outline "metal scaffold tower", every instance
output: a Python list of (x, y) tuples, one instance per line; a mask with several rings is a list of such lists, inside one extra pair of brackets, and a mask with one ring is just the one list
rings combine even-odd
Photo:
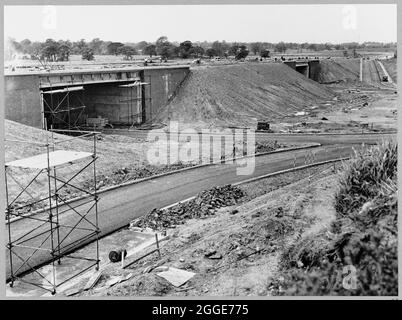
[[(46, 144), (34, 142), (35, 146), (46, 149), (45, 153), (5, 163), (6, 210), (7, 244), (7, 279), (12, 287), (17, 280), (43, 289), (55, 294), (58, 287), (93, 267), (99, 270), (99, 245), (98, 241), (100, 230), (98, 226), (98, 198), (96, 182), (96, 163), (97, 157), (96, 144), (98, 132), (80, 131), (79, 137), (77, 131), (61, 130), (52, 130), (51, 134), (46, 132)], [(65, 259), (79, 260), (79, 270), (70, 273), (68, 278), (58, 282), (57, 275), (57, 269)], [(92, 152), (81, 152), (59, 149), (60, 144), (72, 141), (78, 138), (84, 138), (93, 148)], [(74, 251), (81, 246), (94, 240), (96, 248), (84, 256), (75, 255)], [(79, 184), (79, 178), (86, 174), (85, 181), (91, 181), (91, 185), (86, 189)], [(54, 132), (73, 134), (76, 136), (61, 139), (59, 134), (55, 143)], [(80, 198), (69, 199), (68, 195), (73, 191), (79, 191)], [(43, 273), (41, 266), (47, 264), (51, 267), (51, 272)], [(41, 186), (45, 191), (38, 194), (37, 189), (31, 190), (36, 185)], [(5, 140), (14, 143), (34, 143), (19, 140)], [(29, 173), (32, 178), (24, 180), (25, 184), (19, 181), (23, 176), (26, 178)], [(33, 274), (36, 281), (28, 280), (26, 276)]]
[(66, 87), (59, 89), (53, 89), (41, 92), (41, 96), (43, 107), (42, 111), (44, 120), (43, 129), (46, 129), (45, 124), (50, 128), (52, 126), (55, 128), (72, 130), (70, 129), (79, 129), (78, 125), (85, 108), (84, 99), (84, 86), (76, 86), (74, 87)]

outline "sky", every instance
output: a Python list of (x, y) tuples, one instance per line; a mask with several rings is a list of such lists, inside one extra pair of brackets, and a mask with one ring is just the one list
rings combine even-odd
[(76, 41), (82, 39), (89, 41), (96, 37), (106, 41), (135, 42), (144, 41), (154, 41), (162, 35), (167, 36), (170, 41), (206, 41), (225, 40), (229, 42), (293, 42), (332, 43), (373, 41), (384, 42), (397, 42), (397, 10), (395, 4), (387, 4), (327, 5), (152, 5), (65, 6), (4, 6), (4, 27), (5, 39), (10, 36), (18, 41), (28, 38), (33, 41), (43, 41), (48, 38)]

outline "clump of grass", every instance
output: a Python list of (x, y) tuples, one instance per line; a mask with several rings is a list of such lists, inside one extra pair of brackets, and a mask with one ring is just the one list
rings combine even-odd
[[(322, 233), (298, 240), (283, 253), (281, 263), (285, 276), (282, 294), (291, 295), (398, 295), (397, 230), (397, 144), (392, 141), (388, 141), (363, 152), (357, 152), (352, 160), (345, 164), (339, 180), (339, 189), (335, 197), (336, 219), (328, 231), (331, 237)], [(352, 290), (343, 287), (344, 267), (351, 265), (356, 269), (357, 287)]]
[(349, 215), (361, 207), (365, 203), (377, 196), (382, 190), (382, 184), (392, 181), (396, 178), (397, 172), (397, 144), (393, 141), (385, 141), (377, 146), (364, 151), (355, 151), (355, 155), (354, 160), (344, 163), (343, 173), (340, 178), (339, 183), (339, 190), (336, 195), (335, 200), (335, 209), (339, 215)]
[(324, 258), (331, 259), (330, 255), (328, 254), (329, 250), (330, 239), (327, 234), (323, 229), (320, 233), (312, 235), (307, 236), (303, 238), (299, 237), (288, 246), (284, 251), (281, 257), (281, 264), (285, 269), (300, 267), (307, 269), (313, 268), (319, 266)]

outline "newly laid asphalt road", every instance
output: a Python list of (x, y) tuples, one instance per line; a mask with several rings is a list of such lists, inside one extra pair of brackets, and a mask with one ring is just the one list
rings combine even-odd
[[(98, 207), (99, 227), (103, 236), (129, 224), (131, 220), (147, 213), (154, 208), (160, 208), (195, 195), (203, 190), (232, 183), (243, 181), (247, 179), (282, 170), (292, 168), (296, 157), (296, 165), (300, 166), (305, 164), (306, 153), (315, 153), (315, 162), (317, 162), (350, 156), (352, 152), (352, 147), (356, 147), (363, 142), (368, 143), (373, 143), (389, 136), (373, 135), (350, 135), (333, 137), (326, 135), (301, 135), (292, 139), (302, 139), (306, 142), (320, 142), (325, 146), (306, 150), (289, 151), (261, 156), (255, 158), (255, 170), (249, 175), (237, 175), (236, 170), (240, 164), (223, 164), (208, 166), (160, 177), (101, 193)], [(13, 239), (16, 239), (40, 223), (30, 219), (23, 219), (11, 223)], [(40, 250), (28, 261), (31, 267), (48, 262), (51, 258), (50, 253), (44, 250)], [(70, 210), (60, 215), (60, 224), (72, 226), (82, 218)], [(84, 230), (75, 230), (64, 239), (62, 246), (70, 244), (88, 232)], [(40, 236), (21, 244), (28, 247), (34, 247), (44, 241), (44, 247), (49, 249), (49, 239), (45, 240), (44, 236)], [(21, 266), (21, 261), (14, 254), (13, 259), (14, 272), (18, 269), (18, 273), (28, 270), (28, 265)], [(25, 247), (15, 248), (14, 251), (20, 256), (29, 256), (34, 250)], [(81, 205), (80, 212), (84, 209), (88, 209), (91, 204), (86, 204), (87, 198), (73, 203), (74, 206)], [(94, 236), (76, 245), (66, 248), (66, 250), (74, 249), (94, 240)], [(64, 238), (71, 228), (60, 227), (60, 239)], [(7, 264), (7, 279), (10, 275), (10, 264), (7, 250), (6, 256)], [(43, 226), (23, 239), (26, 239), (45, 230)], [(35, 216), (35, 218), (46, 218), (47, 212)], [(91, 225), (84, 220), (80, 226), (85, 228)], [(94, 213), (88, 215), (88, 220), (94, 221)], [(66, 206), (60, 206), (60, 211), (66, 210)]]

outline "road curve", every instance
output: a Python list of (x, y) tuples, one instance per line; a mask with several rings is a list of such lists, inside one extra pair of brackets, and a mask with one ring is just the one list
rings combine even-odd
[[(379, 135), (363, 135), (361, 136), (351, 136), (339, 142), (343, 144), (347, 141), (347, 145), (335, 144), (330, 146), (324, 146), (308, 150), (289, 151), (261, 156), (255, 158), (255, 169), (251, 175), (237, 175), (236, 170), (240, 164), (222, 164), (203, 167), (145, 181), (102, 193), (98, 206), (99, 225), (102, 237), (125, 226), (132, 220), (147, 213), (154, 208), (159, 208), (185, 199), (214, 186), (235, 183), (255, 177), (287, 169), (292, 168), (296, 158), (296, 166), (305, 165), (306, 152), (315, 152), (315, 162), (317, 162), (350, 156), (354, 147), (358, 146), (362, 142), (373, 143), (384, 138)], [(29, 219), (23, 219), (11, 223), (13, 239), (16, 239), (40, 223)], [(39, 251), (29, 260), (30, 266), (38, 266), (51, 260), (50, 254), (45, 251)], [(72, 226), (79, 220), (77, 215), (69, 211), (60, 216), (60, 224)], [(66, 237), (63, 244), (69, 244), (82, 237), (84, 231), (76, 230)], [(21, 273), (29, 269), (27, 265), (20, 268), (21, 264), (17, 257), (13, 255), (13, 268)], [(26, 248), (14, 248), (15, 252), (21, 256), (30, 255), (33, 250)], [(23, 244), (26, 246), (36, 246), (45, 239), (40, 236)], [(93, 236), (75, 246), (65, 250), (72, 251), (94, 240)], [(326, 141), (329, 145), (327, 138), (316, 135), (309, 135), (311, 141)], [(86, 198), (73, 203), (81, 206), (82, 209), (89, 208), (89, 204), (85, 204)], [(6, 258), (6, 273), (8, 279), (10, 275), (10, 266), (8, 252)], [(69, 228), (60, 228), (60, 236), (62, 240), (68, 234)], [(34, 216), (38, 218), (46, 218), (47, 212)], [(61, 205), (59, 211), (63, 211), (67, 208)], [(49, 247), (49, 240), (45, 240), (45, 246)], [(93, 221), (94, 213), (87, 218)], [(39, 228), (36, 233), (45, 230)], [(35, 235), (34, 231), (30, 236)]]

